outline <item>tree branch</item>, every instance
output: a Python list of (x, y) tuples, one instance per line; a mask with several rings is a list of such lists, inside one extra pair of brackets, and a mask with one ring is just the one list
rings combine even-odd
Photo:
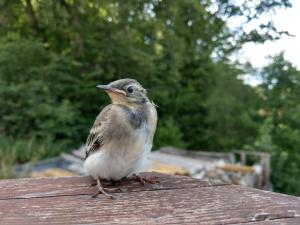
[(25, 0), (26, 3), (25, 8), (28, 19), (28, 21), (32, 31), (32, 34), (35, 36), (37, 36), (39, 31), (39, 27), (37, 19), (34, 11), (33, 8), (31, 1), (32, 0)]

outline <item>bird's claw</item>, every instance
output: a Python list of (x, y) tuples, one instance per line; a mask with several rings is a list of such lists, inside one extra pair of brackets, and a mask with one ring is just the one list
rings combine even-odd
[(103, 187), (100, 180), (100, 177), (97, 177), (96, 182), (97, 180), (97, 186), (98, 190), (92, 195), (92, 198), (94, 198), (100, 194), (101, 193), (105, 195), (107, 197), (111, 199), (113, 199), (115, 198), (111, 195), (107, 193), (110, 192), (115, 191), (111, 189), (103, 188)]
[(118, 192), (119, 193), (124, 192), (124, 190), (122, 188), (118, 187), (116, 188), (104, 188), (104, 190), (108, 193)]
[(109, 195), (106, 191), (98, 189), (98, 190), (90, 197), (95, 198), (100, 194), (104, 194), (107, 198), (111, 199), (115, 199), (115, 197), (110, 194)]
[(147, 183), (152, 184), (160, 183), (160, 180), (159, 182), (158, 177), (154, 176), (155, 177), (150, 177), (148, 178), (137, 175), (133, 175), (133, 176), (135, 179), (135, 180), (139, 181), (142, 185), (146, 185)]

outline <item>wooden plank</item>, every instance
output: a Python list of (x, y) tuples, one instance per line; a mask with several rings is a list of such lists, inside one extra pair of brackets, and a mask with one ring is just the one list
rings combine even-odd
[(292, 218), (285, 218), (273, 220), (269, 220), (254, 222), (245, 223), (242, 225), (299, 225), (300, 223), (300, 217), (296, 217)]
[[(70, 195), (81, 195), (83, 194), (90, 195), (96, 191), (95, 187), (91, 187), (91, 184), (95, 182), (89, 177), (66, 177), (64, 178), (40, 178), (32, 179), (28, 178), (15, 180), (2, 180), (0, 183), (0, 200), (16, 198), (23, 198), (44, 197)], [(190, 177), (174, 176), (170, 179), (171, 176), (163, 174), (153, 173), (147, 173), (147, 175), (142, 173), (142, 176), (147, 177), (156, 176), (160, 182), (158, 184), (142, 186), (139, 182), (134, 181), (126, 182), (122, 182), (122, 184), (113, 187), (120, 187), (126, 192), (131, 192), (152, 190), (171, 189), (186, 188), (204, 186), (216, 185), (216, 183), (211, 183), (207, 181), (202, 181), (191, 178)]]
[[(246, 223), (253, 224), (264, 221), (279, 221), (288, 218), (300, 218), (300, 198), (231, 185), (217, 186), (208, 186), (204, 187), (192, 185), (186, 182), (182, 179), (183, 187), (180, 183), (174, 184), (179, 189), (173, 189), (166, 185), (166, 189), (139, 189), (139, 191), (120, 193), (113, 194), (118, 198), (114, 200), (108, 199), (102, 195), (97, 198), (93, 199), (85, 193), (81, 194), (64, 195), (49, 197), (44, 196), (39, 198), (12, 199), (0, 200), (0, 224), (87, 224), (91, 223), (106, 224), (235, 224)], [(60, 180), (60, 185), (64, 185), (64, 180)], [(171, 184), (173, 179), (168, 178)], [(58, 182), (55, 186), (59, 186)]]

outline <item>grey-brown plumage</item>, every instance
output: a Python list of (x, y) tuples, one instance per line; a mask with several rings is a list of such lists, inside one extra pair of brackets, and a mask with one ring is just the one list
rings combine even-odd
[(107, 92), (111, 99), (112, 103), (104, 108), (97, 117), (92, 127), (86, 143), (86, 159), (84, 166), (86, 172), (100, 182), (100, 178), (107, 179), (117, 180), (137, 172), (144, 159), (151, 149), (153, 137), (156, 128), (157, 116), (155, 106), (148, 99), (146, 91), (136, 80), (130, 79), (122, 79), (113, 82), (107, 85), (101, 85), (97, 86)]
[[(114, 139), (118, 141), (126, 138), (129, 134), (131, 129), (139, 129), (143, 124), (147, 122), (148, 113), (147, 110), (138, 110), (133, 111), (128, 107), (124, 105), (118, 104), (112, 104), (105, 107), (102, 111), (97, 117), (91, 130), (86, 143), (86, 158), (93, 152), (101, 150), (101, 146), (105, 143), (105, 139), (108, 142)], [(132, 127), (128, 127), (124, 126), (123, 121), (118, 121), (117, 117), (119, 113), (118, 111), (120, 111), (131, 126)]]

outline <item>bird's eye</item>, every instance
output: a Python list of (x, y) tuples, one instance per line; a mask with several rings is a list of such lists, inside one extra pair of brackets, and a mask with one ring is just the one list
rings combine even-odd
[(134, 90), (132, 86), (129, 86), (127, 89), (128, 93), (132, 93)]

